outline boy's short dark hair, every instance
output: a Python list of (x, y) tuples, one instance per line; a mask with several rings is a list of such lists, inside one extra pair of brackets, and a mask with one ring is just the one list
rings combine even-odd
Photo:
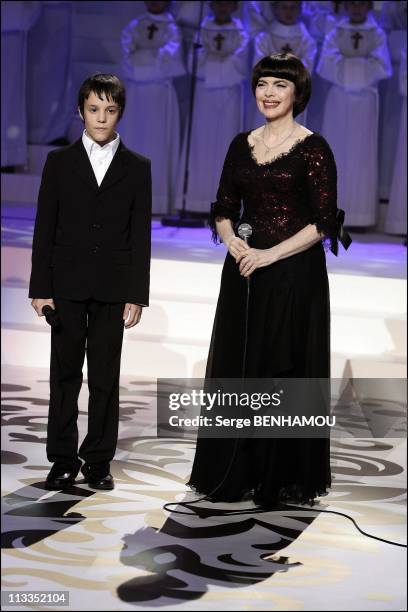
[(254, 95), (259, 80), (264, 77), (272, 76), (276, 78), (282, 78), (293, 82), (295, 86), (295, 101), (293, 109), (293, 116), (295, 117), (301, 113), (306, 107), (309, 101), (311, 94), (311, 77), (309, 72), (298, 57), (290, 53), (278, 53), (263, 58), (254, 66), (252, 74), (252, 91)]
[(84, 102), (93, 91), (100, 99), (102, 93), (109, 99), (112, 99), (119, 107), (119, 119), (122, 117), (126, 103), (126, 97), (125, 88), (121, 80), (113, 74), (103, 74), (97, 73), (87, 78), (82, 84), (78, 93), (78, 106), (83, 116), (84, 110)]

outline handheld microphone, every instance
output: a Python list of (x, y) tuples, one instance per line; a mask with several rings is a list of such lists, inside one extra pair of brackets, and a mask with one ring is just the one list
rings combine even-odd
[[(238, 226), (238, 234), (240, 238), (244, 240), (248, 245), (249, 243), (249, 239), (252, 234), (253, 230), (252, 231), (252, 226), (247, 223), (244, 223)], [(246, 279), (248, 287), (248, 292), (249, 290), (250, 279), (249, 275)], [(249, 295), (248, 298), (249, 300)]]
[[(249, 239), (252, 234), (253, 230), (252, 231), (252, 226), (247, 223), (244, 223), (238, 226), (238, 234), (241, 239), (243, 239), (249, 246)], [(246, 279), (248, 288), (248, 293), (247, 300), (249, 300), (249, 289), (250, 279), (249, 275)], [(248, 303), (247, 306), (248, 308)]]
[(245, 241), (248, 245), (248, 240), (250, 236), (251, 236), (253, 231), (251, 226), (247, 223), (244, 223), (238, 226), (238, 233), (239, 237)]
[(42, 313), (43, 313), (47, 322), (52, 328), (57, 329), (61, 327), (61, 321), (58, 314), (56, 310), (51, 307), (50, 305), (46, 304), (42, 309)]

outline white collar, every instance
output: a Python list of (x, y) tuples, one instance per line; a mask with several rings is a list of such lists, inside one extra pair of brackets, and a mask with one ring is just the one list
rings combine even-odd
[(208, 16), (203, 19), (202, 27), (211, 30), (216, 30), (243, 29), (242, 23), (238, 18), (232, 17), (230, 22), (223, 24), (216, 24), (213, 16)]
[(369, 30), (378, 29), (378, 25), (371, 13), (369, 13), (366, 20), (360, 24), (351, 24), (347, 16), (342, 18), (338, 23), (338, 27), (345, 29), (358, 30)]
[(276, 20), (269, 26), (269, 30), (272, 34), (284, 37), (305, 35), (305, 29), (306, 29), (303, 23), (299, 21), (292, 25), (286, 25)]
[(167, 22), (171, 22), (175, 21), (173, 16), (170, 12), (166, 11), (162, 13), (158, 14), (151, 13), (147, 11), (146, 11), (140, 16), (139, 20), (144, 20), (148, 19), (153, 21), (166, 23)]
[(94, 150), (100, 151), (104, 150), (105, 151), (111, 149), (112, 157), (114, 156), (116, 152), (120, 142), (120, 137), (117, 132), (115, 139), (106, 144), (102, 146), (97, 143), (89, 137), (84, 129), (82, 136), (82, 141), (88, 155), (89, 157)]

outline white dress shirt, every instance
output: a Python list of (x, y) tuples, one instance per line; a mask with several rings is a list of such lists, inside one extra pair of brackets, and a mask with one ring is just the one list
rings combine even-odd
[(120, 137), (117, 132), (115, 139), (106, 144), (101, 146), (93, 140), (87, 135), (86, 130), (84, 130), (82, 137), (82, 141), (87, 153), (93, 169), (98, 185), (100, 186), (120, 143)]
[[(98, 185), (100, 185), (119, 146), (120, 138), (119, 133), (116, 133), (116, 138), (103, 146), (101, 146), (90, 138), (84, 129), (82, 137), (82, 141), (92, 166)], [(141, 307), (146, 305), (140, 304)]]

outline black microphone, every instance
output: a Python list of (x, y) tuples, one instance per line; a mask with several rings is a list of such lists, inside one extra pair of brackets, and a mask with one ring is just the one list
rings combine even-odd
[(59, 316), (56, 310), (51, 307), (51, 306), (47, 304), (42, 308), (42, 312), (47, 322), (52, 328), (57, 329), (61, 327), (61, 321)]

